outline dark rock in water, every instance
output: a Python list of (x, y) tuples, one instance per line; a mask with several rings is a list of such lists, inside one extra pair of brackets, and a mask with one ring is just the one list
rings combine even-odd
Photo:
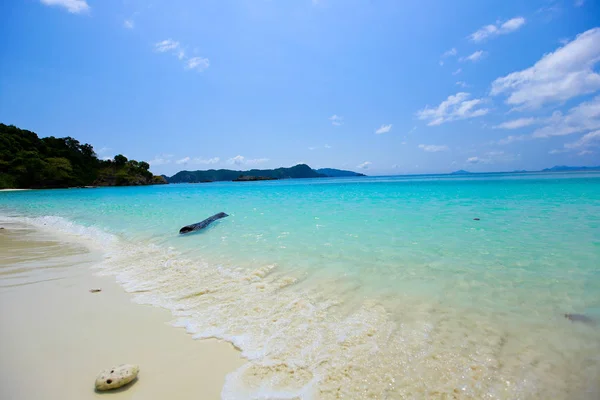
[(237, 178), (232, 180), (235, 182), (258, 181), (271, 180), (277, 180), (278, 178), (262, 176), (255, 176), (241, 175)]
[(480, 218), (475, 218), (472, 220), (476, 221), (480, 221)]
[(580, 322), (589, 325), (595, 325), (596, 321), (590, 317), (587, 316), (582, 314), (572, 314), (568, 313), (564, 315), (565, 317), (566, 318), (573, 322)]
[(217, 220), (228, 216), (229, 215), (223, 212), (214, 215), (198, 223), (182, 227), (178, 233), (183, 234), (203, 229), (205, 228), (213, 222)]

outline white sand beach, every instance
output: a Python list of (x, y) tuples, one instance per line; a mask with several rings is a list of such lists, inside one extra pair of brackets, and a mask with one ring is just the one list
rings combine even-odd
[[(131, 298), (115, 281), (113, 277), (97, 277), (90, 268), (98, 259), (97, 255), (79, 245), (60, 242), (45, 234), (26, 227), (5, 224), (0, 232), (0, 399), (83, 399), (106, 398), (104, 394), (94, 392), (94, 378), (102, 370), (116, 364), (133, 363), (141, 365), (138, 380), (125, 389), (111, 392), (110, 399), (218, 399), (226, 375), (244, 363), (237, 350), (227, 343), (214, 340), (193, 340), (183, 329), (175, 328), (167, 324), (171, 317), (169, 311), (132, 303)], [(90, 289), (102, 289), (97, 293), (91, 293)]]

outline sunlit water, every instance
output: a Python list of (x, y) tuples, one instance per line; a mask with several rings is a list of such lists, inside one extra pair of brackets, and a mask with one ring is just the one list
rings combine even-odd
[[(222, 394), (225, 399), (268, 398), (389, 398), (600, 399), (600, 326), (571, 322), (563, 314), (580, 313), (600, 320), (600, 173), (567, 173), (326, 179), (112, 188), (55, 190), (0, 193), (0, 220), (20, 221), (80, 237), (102, 246), (106, 255), (100, 273), (114, 274), (138, 302), (169, 308), (175, 316), (174, 322), (199, 338), (216, 337), (233, 342), (251, 362), (229, 375)], [(178, 229), (221, 211), (230, 214), (203, 232), (180, 236)]]

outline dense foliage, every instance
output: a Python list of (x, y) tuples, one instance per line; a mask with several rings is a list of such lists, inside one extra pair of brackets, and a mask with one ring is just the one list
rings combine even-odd
[(90, 144), (82, 144), (72, 137), (58, 138), (52, 137), (40, 138), (33, 132), (0, 123), (0, 188), (48, 188), (102, 185), (139, 185), (157, 183), (166, 183), (162, 177), (154, 177), (149, 170), (149, 163), (126, 159), (123, 155), (116, 155), (113, 160), (99, 160)]

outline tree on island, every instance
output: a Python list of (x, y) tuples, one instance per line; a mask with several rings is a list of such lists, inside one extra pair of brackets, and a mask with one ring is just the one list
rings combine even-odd
[(149, 170), (149, 163), (129, 160), (122, 155), (115, 156), (113, 160), (99, 160), (91, 145), (83, 144), (71, 137), (57, 138), (52, 136), (41, 139), (33, 132), (0, 123), (0, 188), (53, 188), (98, 185), (142, 185), (156, 183), (167, 183), (162, 177), (154, 177)]

